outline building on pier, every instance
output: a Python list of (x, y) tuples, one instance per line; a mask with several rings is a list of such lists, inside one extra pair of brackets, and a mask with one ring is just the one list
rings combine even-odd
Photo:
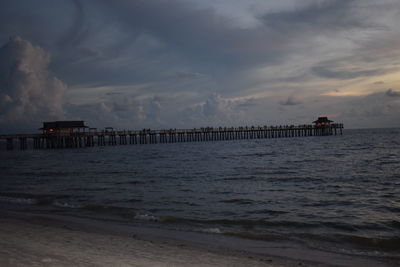
[(317, 120), (313, 122), (316, 128), (317, 127), (327, 127), (331, 126), (331, 123), (334, 122), (330, 120), (326, 117), (318, 117), (318, 119)]
[(65, 136), (71, 135), (74, 133), (85, 133), (86, 129), (90, 128), (85, 125), (84, 121), (55, 121), (51, 122), (43, 122), (43, 127), (38, 130), (42, 130), (43, 134), (46, 135), (67, 135)]
[(331, 135), (333, 134), (333, 130), (334, 130), (336, 134), (336, 127), (334, 127), (333, 121), (330, 120), (326, 117), (318, 117), (318, 119), (312, 123), (314, 123), (314, 135), (322, 136)]

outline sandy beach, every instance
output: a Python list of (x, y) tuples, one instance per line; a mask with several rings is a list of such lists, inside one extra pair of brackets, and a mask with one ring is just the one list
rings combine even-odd
[(230, 251), (216, 251), (189, 245), (184, 243), (150, 239), (144, 239), (135, 235), (130, 235), (108, 232), (104, 232), (104, 230), (77, 223), (65, 222), (42, 217), (33, 217), (7, 214), (0, 219), (0, 266), (280, 266), (309, 265), (302, 262), (297, 262), (271, 257), (265, 257)]

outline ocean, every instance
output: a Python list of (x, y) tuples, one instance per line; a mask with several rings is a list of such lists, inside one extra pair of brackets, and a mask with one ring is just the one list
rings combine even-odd
[(0, 208), (5, 210), (92, 219), (96, 221), (107, 221), (112, 223), (178, 231), (184, 233), (194, 232), (205, 235), (234, 237), (239, 244), (241, 239), (247, 244), (265, 242), (284, 243), (315, 251), (372, 260), (384, 264), (400, 263), (400, 129), (377, 129), (345, 130), (344, 135), (287, 138), (142, 145), (109, 146), (78, 149), (11, 151), (0, 150)]

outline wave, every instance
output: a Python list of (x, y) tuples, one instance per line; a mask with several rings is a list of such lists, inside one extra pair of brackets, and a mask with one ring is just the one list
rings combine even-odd
[(160, 218), (149, 214), (136, 214), (134, 217), (135, 220), (150, 221), (160, 221)]
[(52, 204), (59, 199), (66, 197), (65, 195), (37, 195), (33, 194), (17, 193), (0, 193), (0, 202), (13, 204), (28, 205), (50, 205)]
[(143, 202), (143, 200), (141, 199), (133, 199), (135, 198), (127, 200), (129, 202), (135, 203), (138, 202)]
[(111, 189), (106, 187), (101, 187), (99, 188), (81, 188), (81, 191), (88, 192), (94, 192), (107, 191)]
[(81, 209), (85, 210), (101, 212), (128, 212), (131, 210), (128, 208), (116, 206), (106, 205), (88, 204), (87, 205), (81, 206)]
[[(143, 181), (136, 180), (132, 181), (129, 181), (124, 184), (134, 184), (132, 185), (140, 184), (144, 184), (147, 182)], [(156, 181), (152, 180), (147, 181), (150, 183), (154, 183)]]
[(379, 207), (385, 209), (391, 212), (399, 214), (400, 212), (400, 207), (386, 206), (381, 206), (383, 207)]
[(239, 156), (244, 157), (266, 157), (271, 156), (273, 157), (277, 155), (277, 153), (273, 152), (266, 152), (264, 153), (257, 153), (243, 154)]
[(355, 203), (351, 201), (347, 201), (343, 200), (344, 201), (336, 200), (321, 200), (317, 202), (307, 203), (303, 204), (304, 206), (309, 207), (320, 207), (337, 206), (349, 206), (354, 204)]
[(187, 218), (171, 216), (165, 216), (160, 218), (160, 222), (171, 223), (184, 223), (195, 224), (208, 225), (235, 226), (242, 226), (246, 227), (252, 226), (257, 227), (255, 226), (274, 227), (300, 228), (309, 228), (316, 227), (318, 224), (313, 224), (300, 222), (290, 221), (278, 221), (256, 220), (247, 220), (221, 219), (207, 220)]
[(186, 189), (181, 189), (178, 191), (185, 192), (195, 192), (191, 189), (184, 188)]
[[(132, 181), (121, 181), (112, 183), (110, 184), (117, 185), (127, 185), (131, 184), (132, 185), (145, 184), (146, 182), (147, 181), (134, 180)], [(152, 183), (156, 182), (154, 180), (150, 180), (148, 181), (147, 182)]]
[[(398, 251), (400, 247), (400, 236), (388, 237), (361, 236), (357, 235), (353, 235), (335, 234), (331, 235), (327, 234), (300, 233), (288, 232), (283, 233), (265, 232), (237, 231), (227, 231), (222, 233), (224, 234), (254, 240), (263, 240), (267, 241), (274, 240), (289, 240), (301, 242), (309, 245), (314, 244), (311, 246), (326, 244), (332, 244), (326, 248), (334, 249), (334, 247), (349, 248), (353, 247), (355, 249), (360, 250), (364, 249), (368, 251), (372, 249), (374, 250)], [(337, 245), (331, 245), (333, 244), (339, 244)], [(310, 241), (314, 240), (314, 242)]]
[(399, 230), (400, 230), (400, 220), (390, 220), (392, 221), (385, 222), (384, 225), (389, 226), (387, 227), (393, 228)]
[(63, 208), (76, 209), (81, 207), (78, 205), (71, 204), (67, 202), (63, 202), (55, 201), (51, 204), (54, 206)]
[(0, 202), (5, 203), (17, 204), (30, 205), (34, 205), (38, 204), (38, 203), (37, 199), (29, 198), (12, 197), (6, 196), (0, 196)]
[(183, 201), (170, 201), (167, 203), (175, 205), (181, 205), (195, 207), (202, 206), (193, 202)]
[(275, 210), (265, 209), (261, 209), (259, 210), (249, 211), (246, 213), (251, 214), (285, 214), (289, 212), (284, 211)]
[(135, 218), (137, 215), (136, 211), (130, 208), (117, 206), (107, 205), (88, 204), (80, 207), (80, 210), (88, 212), (90, 215), (88, 216), (94, 216), (101, 219), (108, 218), (128, 220), (136, 219)]
[(267, 241), (272, 240), (279, 240), (283, 239), (283, 236), (278, 234), (268, 233), (262, 233), (246, 232), (242, 232), (238, 231), (240, 232), (225, 232), (224, 234), (237, 237), (255, 240), (263, 240)]
[(335, 237), (337, 239), (341, 242), (346, 242), (354, 244), (361, 246), (375, 248), (394, 250), (399, 250), (400, 248), (400, 236), (396, 236), (388, 238), (380, 237), (369, 237), (354, 235), (346, 235), (336, 234)]
[[(349, 253), (361, 253), (370, 251), (370, 249), (380, 251), (384, 250), (389, 251), (397, 251), (400, 247), (400, 236), (386, 237), (364, 236), (353, 234), (330, 234), (326, 232), (316, 233), (309, 232), (305, 228), (321, 226), (321, 223), (312, 224), (286, 221), (276, 221), (238, 220), (197, 220), (175, 217), (164, 217), (156, 219), (164, 223), (195, 223), (192, 227), (197, 231), (214, 234), (221, 234), (254, 240), (263, 240), (267, 241), (276, 240), (290, 240), (303, 243), (321, 249), (324, 243), (327, 250), (334, 250), (338, 248)], [(235, 225), (248, 226), (270, 226), (263, 231), (257, 230), (252, 227), (244, 227), (249, 231), (235, 230), (240, 228), (230, 228)], [(271, 226), (284, 226), (284, 231), (277, 231)], [(299, 228), (304, 228), (305, 232), (299, 232)], [(210, 227), (204, 227), (208, 224), (213, 225)], [(150, 216), (148, 220), (154, 220)]]
[(206, 229), (201, 229), (201, 232), (207, 233), (218, 234), (223, 234), (223, 230), (222, 232), (219, 228), (204, 228)]
[(169, 216), (165, 216), (160, 218), (159, 217), (159, 221), (165, 223), (181, 223), (190, 222), (191, 220), (179, 217)]
[(223, 219), (217, 219), (215, 220), (198, 220), (197, 222), (208, 224), (219, 224), (232, 226), (236, 225), (241, 226), (269, 226), (271, 227), (276, 226), (280, 227), (297, 228), (310, 228), (315, 227), (318, 225), (311, 223), (300, 222), (294, 221), (278, 221), (256, 220), (250, 220), (243, 219), (239, 220)]
[(255, 202), (254, 200), (248, 199), (227, 199), (229, 200), (224, 200), (218, 201), (222, 203), (226, 203), (243, 204), (247, 205), (251, 204), (254, 204)]

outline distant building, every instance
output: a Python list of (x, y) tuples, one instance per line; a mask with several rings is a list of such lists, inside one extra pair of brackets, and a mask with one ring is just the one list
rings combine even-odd
[(43, 130), (43, 134), (70, 135), (73, 133), (85, 132), (86, 128), (90, 128), (85, 125), (84, 121), (55, 121), (53, 122), (43, 122), (43, 127), (38, 130)]
[(331, 123), (334, 122), (330, 120), (326, 117), (318, 117), (318, 120), (314, 121), (313, 123), (314, 123), (316, 127), (320, 127), (331, 126)]

